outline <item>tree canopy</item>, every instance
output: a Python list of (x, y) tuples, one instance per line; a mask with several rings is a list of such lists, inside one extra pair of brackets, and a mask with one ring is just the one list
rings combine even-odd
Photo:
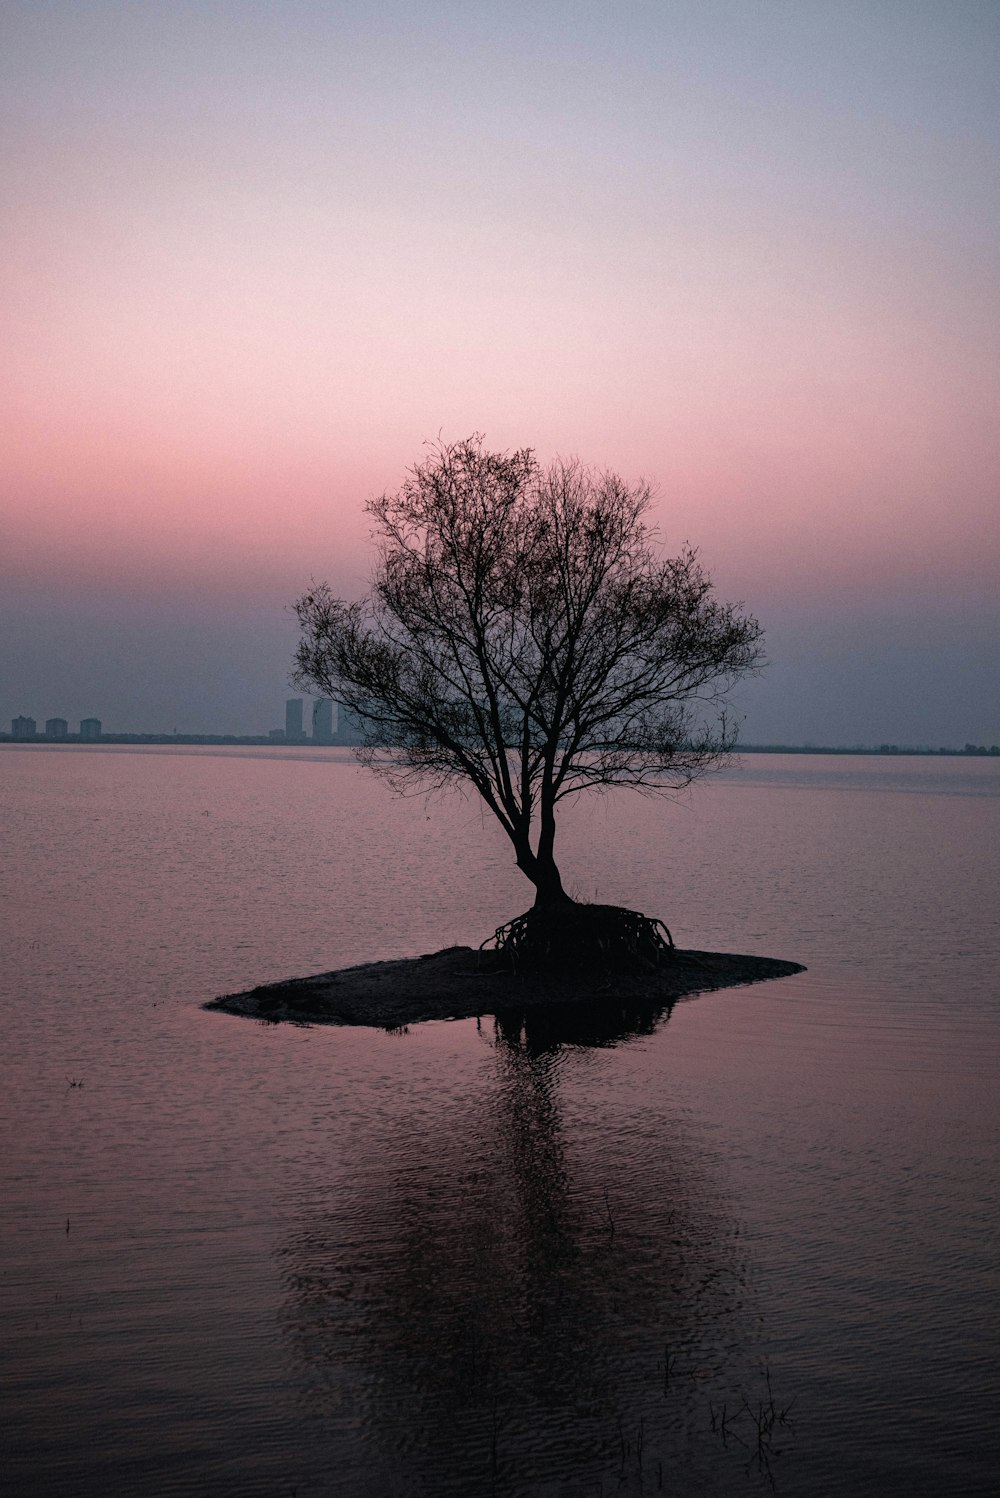
[(362, 757), (397, 789), (470, 783), (494, 813), (512, 843), (518, 865), (536, 888), (536, 908), (566, 901), (554, 853), (557, 805), (585, 789), (628, 785), (652, 792), (677, 789), (726, 759), (736, 740), (726, 701), (733, 684), (762, 665), (762, 628), (740, 605), (719, 602), (693, 548), (663, 558), (650, 523), (651, 487), (571, 461), (541, 466), (531, 449), (491, 453), (479, 435), (436, 447), (410, 471), (401, 487), (368, 503), (378, 552), (369, 593), (358, 602), (337, 599), (326, 585), (315, 587), (295, 604), (301, 628), (294, 678), (298, 687), (331, 696), (362, 720), (367, 735)]

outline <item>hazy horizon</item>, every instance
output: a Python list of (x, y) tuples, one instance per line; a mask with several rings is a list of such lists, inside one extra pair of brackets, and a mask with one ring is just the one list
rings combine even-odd
[[(355, 739), (336, 739), (341, 729), (334, 727), (334, 741), (322, 734), (316, 739), (311, 726), (311, 704), (321, 699), (306, 695), (298, 697), (305, 707), (303, 733), (291, 739), (273, 738), (273, 734), (286, 732), (282, 721), (285, 703), (281, 703), (265, 726), (238, 733), (228, 728), (214, 727), (195, 729), (139, 729), (91, 714), (87, 716), (92, 720), (96, 717), (100, 730), (97, 738), (82, 740), (92, 747), (95, 742), (136, 737), (168, 742), (175, 738), (182, 742), (186, 739), (229, 739), (267, 741), (307, 747), (314, 744), (328, 747), (353, 748), (358, 745)], [(741, 751), (754, 752), (764, 749), (822, 752), (827, 749), (835, 752), (945, 754), (998, 753), (997, 746), (964, 739), (953, 734), (940, 744), (902, 740), (899, 736), (874, 743), (858, 741), (830, 743), (801, 738), (765, 741), (740, 737), (733, 752), (737, 761)], [(37, 723), (33, 740), (13, 735), (13, 719), (8, 723), (0, 722), (0, 740), (20, 744), (36, 742), (57, 744), (80, 739), (81, 724), (58, 712), (41, 716), (30, 712), (13, 716), (31, 718)], [(46, 731), (46, 719), (62, 720), (67, 724), (65, 737), (49, 737)]]
[(14, 3), (0, 19), (0, 120), (4, 149), (4, 317), (0, 719), (99, 716), (109, 731), (257, 734), (279, 724), (297, 631), (288, 605), (317, 578), (354, 597), (368, 577), (366, 499), (398, 485), (426, 441), (483, 432), (489, 445), (579, 458), (657, 484), (656, 519), (668, 552), (692, 541), (725, 599), (742, 599), (765, 626), (770, 668), (738, 694), (746, 742), (989, 744), (999, 742), (1000, 528), (997, 517), (1000, 284), (1000, 11), (990, 3), (678, 0), (603, 7), (390, 0), (375, 14), (363, 3)]

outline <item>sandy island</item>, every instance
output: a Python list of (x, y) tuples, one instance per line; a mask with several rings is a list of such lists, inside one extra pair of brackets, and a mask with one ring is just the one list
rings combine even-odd
[(643, 972), (515, 973), (493, 953), (460, 946), (415, 958), (373, 962), (317, 975), (272, 983), (210, 1001), (203, 1007), (260, 1021), (305, 1024), (360, 1025), (394, 1029), (424, 1021), (471, 1018), (511, 1010), (547, 1009), (557, 1005), (636, 1005), (668, 1009), (676, 1000), (703, 992), (769, 980), (804, 971), (798, 963), (749, 955), (678, 950), (659, 968)]

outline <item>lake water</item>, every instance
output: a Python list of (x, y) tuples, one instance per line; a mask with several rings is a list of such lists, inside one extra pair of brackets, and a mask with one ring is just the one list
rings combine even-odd
[(665, 917), (680, 946), (763, 953), (808, 964), (801, 976), (684, 1001), (654, 1025), (602, 1036), (476, 1020), (422, 1025), (405, 1032), (267, 1026), (201, 1010), (206, 999), (260, 982), (481, 939), (530, 900), (502, 837), (470, 801), (397, 801), (339, 750), (3, 748), (0, 752), (4, 1023), (0, 1370), (5, 1495), (471, 1495), (994, 1494), (1000, 1470), (997, 1190), (1000, 1149), (1000, 764), (993, 760), (757, 757), (671, 802), (621, 793), (571, 807), (560, 835), (561, 866), (572, 892)]

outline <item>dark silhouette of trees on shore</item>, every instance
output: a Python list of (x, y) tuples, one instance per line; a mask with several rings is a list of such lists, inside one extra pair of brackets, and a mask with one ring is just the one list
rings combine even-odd
[(561, 801), (583, 790), (627, 785), (649, 791), (676, 790), (727, 759), (736, 739), (726, 708), (728, 689), (762, 665), (762, 628), (740, 605), (719, 603), (693, 549), (661, 558), (648, 520), (651, 488), (572, 461), (541, 467), (531, 449), (491, 453), (479, 436), (437, 447), (411, 470), (401, 488), (368, 503), (378, 550), (370, 593), (355, 604), (334, 597), (327, 586), (316, 587), (295, 604), (301, 628), (295, 685), (336, 698), (366, 725), (363, 759), (399, 790), (471, 783), (496, 817), (513, 845), (517, 865), (534, 886), (536, 911), (570, 906), (555, 858), (556, 812)]

